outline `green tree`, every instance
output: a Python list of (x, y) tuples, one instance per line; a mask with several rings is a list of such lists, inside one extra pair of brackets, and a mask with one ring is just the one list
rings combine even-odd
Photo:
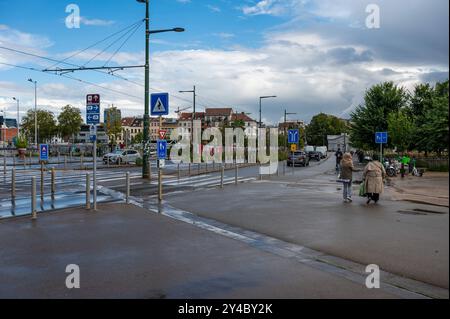
[(396, 147), (398, 151), (403, 151), (407, 150), (413, 144), (415, 128), (413, 119), (408, 115), (406, 110), (402, 109), (396, 113), (394, 111), (388, 115), (388, 130), (392, 145)]
[(423, 122), (418, 131), (420, 132), (417, 135), (419, 139), (418, 144), (426, 151), (434, 151), (439, 154), (448, 149), (449, 141), (449, 107), (448, 84), (448, 80), (445, 85), (447, 86), (447, 90), (444, 90), (441, 82), (436, 87), (435, 96), (431, 107), (425, 111)]
[(310, 123), (306, 129), (306, 135), (309, 146), (310, 145), (324, 146), (327, 142), (327, 135), (339, 135), (342, 133), (349, 133), (349, 127), (346, 121), (335, 116), (321, 113), (312, 118)]
[(375, 142), (375, 133), (379, 131), (388, 131), (388, 116), (392, 113), (398, 113), (400, 109), (404, 108), (407, 104), (408, 100), (408, 96), (404, 89), (393, 84), (393, 82), (385, 82), (374, 86), (367, 91), (364, 99), (366, 103), (357, 107), (355, 111), (351, 115), (351, 122), (352, 122), (350, 134), (353, 146), (367, 150), (375, 150), (379, 147)]
[(105, 121), (106, 127), (106, 131), (111, 140), (113, 145), (116, 144), (117, 136), (122, 133), (122, 128), (121, 121), (120, 112), (117, 108), (117, 107), (114, 106), (106, 110), (106, 117)]
[(80, 131), (81, 126), (83, 122), (80, 109), (69, 105), (66, 105), (58, 117), (58, 131), (61, 136), (67, 141), (71, 136), (74, 140), (74, 136)]
[[(51, 138), (55, 136), (57, 132), (57, 127), (55, 117), (53, 113), (49, 111), (43, 110), (37, 110), (38, 135), (38, 139), (40, 143), (44, 142), (48, 142)], [(35, 110), (29, 110), (26, 115), (22, 120), (21, 125), (25, 135), (28, 139), (34, 141), (35, 135)]]
[(140, 132), (138, 133), (137, 133), (135, 137), (132, 140), (132, 144), (142, 144), (143, 142), (143, 134), (144, 133)]

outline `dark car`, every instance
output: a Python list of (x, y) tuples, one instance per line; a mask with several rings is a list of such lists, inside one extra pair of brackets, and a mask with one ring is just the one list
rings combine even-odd
[(320, 161), (322, 156), (321, 157), (321, 153), (316, 151), (312, 151), (308, 153), (310, 160)]
[(309, 166), (310, 161), (309, 156), (304, 152), (298, 151), (291, 154), (288, 156), (287, 165), (290, 166), (294, 166), (301, 165), (304, 167)]

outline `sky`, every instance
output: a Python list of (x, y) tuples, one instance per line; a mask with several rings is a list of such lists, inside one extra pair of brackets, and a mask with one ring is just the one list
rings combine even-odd
[[(178, 92), (197, 88), (197, 112), (209, 107), (231, 107), (240, 112), (249, 112), (257, 121), (259, 116), (259, 96), (277, 95), (263, 102), (263, 122), (274, 124), (282, 120), (285, 110), (294, 114), (290, 118), (309, 122), (314, 115), (323, 112), (345, 118), (363, 101), (365, 91), (373, 85), (385, 81), (391, 81), (411, 91), (417, 83), (448, 80), (449, 66), (449, 0), (150, 0), (150, 22), (152, 30), (182, 27), (187, 30), (182, 33), (160, 33), (151, 36), (150, 93), (166, 92), (170, 94), (171, 117), (178, 108), (192, 110), (192, 94)], [(59, 75), (40, 71), (48, 68), (144, 65), (145, 34), (142, 20), (145, 14), (145, 5), (132, 0), (111, 1), (101, 0), (29, 0), (25, 2), (0, 0), (0, 109), (8, 117), (16, 118), (16, 103), (11, 97), (20, 99), (21, 117), (34, 105), (34, 86), (28, 79), (38, 82), (38, 107), (51, 111), (58, 115), (63, 106), (69, 104), (80, 108), (85, 115), (85, 94), (101, 93), (103, 109), (113, 104), (122, 110), (123, 116), (142, 116), (144, 107), (144, 72), (143, 68), (118, 71), (113, 76), (106, 72), (84, 71)], [(70, 5), (76, 5), (80, 12), (80, 28), (68, 28), (65, 21), (72, 13)], [(379, 9), (379, 25), (373, 28), (365, 22), (373, 12), (365, 10), (374, 3)], [(10, 49), (47, 58), (40, 58), (15, 52)]]

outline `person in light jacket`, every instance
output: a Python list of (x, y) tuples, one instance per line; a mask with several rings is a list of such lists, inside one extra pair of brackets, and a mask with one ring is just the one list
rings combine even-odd
[(368, 198), (367, 203), (368, 205), (373, 200), (376, 204), (380, 198), (380, 194), (384, 193), (384, 181), (386, 177), (386, 172), (382, 164), (379, 161), (375, 160), (368, 163), (363, 172), (363, 177), (365, 185), (365, 191)]
[(361, 170), (359, 170), (354, 168), (352, 155), (349, 153), (344, 153), (343, 158), (340, 163), (341, 170), (340, 179), (344, 181), (343, 184), (343, 194), (344, 202), (348, 203), (353, 201), (352, 200), (352, 188), (353, 176), (353, 172), (357, 172)]

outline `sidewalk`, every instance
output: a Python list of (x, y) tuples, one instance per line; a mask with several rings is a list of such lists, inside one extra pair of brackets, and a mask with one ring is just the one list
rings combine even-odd
[[(101, 205), (97, 214), (79, 209), (69, 209), (50, 214), (41, 214), (35, 223), (27, 217), (0, 221), (0, 298), (181, 298), (242, 298), (246, 299), (261, 298), (396, 298), (384, 290), (368, 289), (361, 283), (356, 283), (301, 264), (290, 258), (283, 258), (240, 242), (191, 225), (149, 212), (135, 206), (120, 204)], [(66, 276), (65, 269), (68, 264), (78, 264), (81, 274), (81, 289), (68, 290), (65, 285)]]
[(449, 173), (430, 172), (426, 172), (423, 177), (416, 177), (409, 175), (403, 179), (399, 177), (391, 179), (391, 185), (393, 188), (391, 193), (392, 199), (434, 205), (436, 206), (449, 207)]

